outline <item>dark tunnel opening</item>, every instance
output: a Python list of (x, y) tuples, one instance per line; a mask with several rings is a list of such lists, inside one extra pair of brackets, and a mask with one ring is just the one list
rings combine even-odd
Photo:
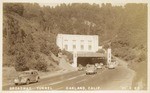
[(87, 66), (85, 65), (89, 64), (102, 63), (105, 65), (106, 63), (106, 58), (102, 57), (78, 57), (77, 60), (77, 66), (79, 66), (79, 64), (83, 66)]

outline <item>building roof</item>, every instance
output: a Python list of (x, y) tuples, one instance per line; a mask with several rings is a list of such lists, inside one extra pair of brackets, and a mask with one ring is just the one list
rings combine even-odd
[(101, 53), (89, 52), (78, 52), (77, 55), (79, 57), (106, 57), (106, 54)]
[(62, 36), (60, 35), (64, 36), (62, 35), (67, 36), (94, 36), (98, 37), (98, 35), (85, 35), (73, 34), (58, 34), (58, 36)]

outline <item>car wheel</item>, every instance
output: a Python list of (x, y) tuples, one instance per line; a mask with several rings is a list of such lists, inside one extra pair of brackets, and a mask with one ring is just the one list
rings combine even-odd
[(18, 85), (18, 83), (15, 83), (15, 85)]
[(39, 76), (36, 81), (37, 82), (39, 82), (39, 78), (40, 80)]
[(28, 80), (27, 78), (26, 84), (28, 85), (30, 82), (29, 78)]

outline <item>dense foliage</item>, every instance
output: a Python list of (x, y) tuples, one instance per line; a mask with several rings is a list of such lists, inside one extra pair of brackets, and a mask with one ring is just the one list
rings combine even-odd
[[(10, 64), (19, 67), (21, 64), (21, 68), (31, 68), (29, 64), (36, 63), (32, 66), (37, 66), (36, 62), (42, 62), (46, 63), (39, 55), (39, 59), (37, 56), (38, 54), (42, 53), (50, 57), (50, 51), (56, 55), (60, 51), (56, 45), (56, 37), (58, 33), (70, 34), (99, 35), (99, 44), (105, 46), (111, 42), (111, 47), (114, 55), (132, 63), (134, 62), (138, 64), (140, 62), (146, 63), (147, 61), (147, 4), (127, 4), (124, 6), (113, 6), (109, 3), (100, 5), (98, 4), (77, 3), (69, 4), (61, 4), (55, 7), (45, 6), (41, 7), (39, 4), (35, 3), (28, 3), (24, 4), (14, 3), (3, 3), (4, 9), (3, 31), (4, 61), (4, 65)], [(21, 53), (23, 55), (18, 55)], [(147, 67), (145, 64), (145, 69)], [(44, 66), (46, 65), (41, 65)]]
[(63, 50), (61, 51), (62, 55), (66, 55), (68, 60), (71, 61), (73, 60), (73, 54), (65, 50)]

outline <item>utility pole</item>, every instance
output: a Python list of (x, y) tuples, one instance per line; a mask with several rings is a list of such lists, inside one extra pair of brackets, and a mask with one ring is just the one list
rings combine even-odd
[(77, 67), (77, 51), (74, 51), (73, 54), (73, 65), (71, 66), (76, 67)]
[(110, 46), (107, 50), (107, 64), (110, 64), (111, 62), (111, 50)]

